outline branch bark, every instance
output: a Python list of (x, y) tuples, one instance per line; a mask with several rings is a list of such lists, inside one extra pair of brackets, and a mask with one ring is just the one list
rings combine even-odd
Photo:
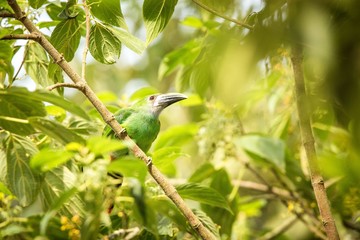
[[(87, 84), (85, 80), (78, 75), (71, 67), (67, 61), (63, 57), (28, 18), (26, 16), (22, 11), (16, 0), (7, 0), (9, 5), (13, 10), (15, 14), (15, 18), (23, 24), (31, 34), (34, 34), (39, 37), (35, 39), (48, 53), (54, 60), (58, 64), (74, 83), (81, 86), (81, 90), (83, 93), (97, 110), (100, 114), (105, 122), (113, 129), (117, 137), (126, 141), (129, 142), (132, 147), (131, 149), (135, 156), (147, 163), (148, 163), (149, 158), (134, 142), (128, 135), (124, 133), (123, 129), (106, 107)], [(192, 228), (200, 235), (202, 239), (215, 239), (214, 235), (206, 228), (198, 218), (185, 203), (176, 190), (156, 167), (152, 164), (148, 166), (148, 171), (165, 193), (174, 203), (187, 219)]]
[(315, 143), (311, 126), (310, 109), (308, 104), (302, 66), (303, 58), (302, 51), (302, 47), (299, 43), (292, 46), (292, 54), (291, 59), (293, 67), (295, 83), (296, 102), (297, 106), (302, 141), (306, 154), (311, 177), (311, 181), (324, 229), (329, 240), (336, 240), (340, 239), (333, 216), (332, 215), (325, 187), (323, 178), (320, 172), (317, 162), (317, 156), (315, 147)]

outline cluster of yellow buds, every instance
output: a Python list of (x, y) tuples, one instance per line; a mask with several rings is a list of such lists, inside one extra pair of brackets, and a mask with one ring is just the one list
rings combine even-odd
[(61, 230), (64, 231), (68, 231), (68, 233), (69, 239), (73, 240), (77, 240), (80, 239), (80, 232), (79, 227), (81, 222), (80, 219), (79, 215), (75, 215), (70, 219), (65, 216), (61, 216), (60, 223), (61, 221)]

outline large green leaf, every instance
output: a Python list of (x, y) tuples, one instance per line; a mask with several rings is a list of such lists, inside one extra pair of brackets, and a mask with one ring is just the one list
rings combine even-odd
[(77, 18), (71, 18), (61, 21), (55, 28), (51, 36), (50, 40), (51, 42), (54, 46), (64, 57), (67, 61), (71, 61), (72, 60), (77, 49), (79, 45), (81, 36), (80, 30), (81, 28), (78, 22)]
[(235, 141), (236, 146), (241, 148), (245, 150), (249, 154), (257, 160), (266, 160), (264, 161), (271, 164), (283, 171), (285, 170), (285, 145), (283, 141), (279, 139), (262, 136), (256, 135), (246, 135), (239, 138)]
[(153, 162), (159, 169), (159, 170), (165, 174), (170, 175), (175, 175), (176, 173), (176, 169), (174, 165), (174, 160), (182, 156), (186, 156), (185, 154), (181, 152), (181, 148), (179, 147), (164, 147), (153, 152), (152, 157), (153, 158)]
[(57, 149), (44, 148), (33, 156), (30, 161), (30, 166), (34, 169), (39, 170), (45, 172), (57, 167), (66, 162), (75, 154), (74, 152), (66, 151), (65, 149), (61, 149), (57, 148)]
[(37, 42), (29, 41), (26, 46), (25, 51), (25, 59), (24, 65), (26, 72), (31, 78), (33, 80), (38, 84), (44, 87), (48, 86), (52, 84), (48, 78), (48, 71), (47, 73), (48, 68), (49, 60), (47, 55), (45, 51)]
[(84, 139), (59, 123), (45, 118), (37, 117), (32, 117), (28, 118), (29, 123), (35, 128), (39, 130), (62, 143), (64, 145), (71, 142), (75, 142), (84, 143)]
[(115, 36), (113, 32), (101, 24), (96, 24), (91, 27), (90, 34), (89, 49), (93, 57), (98, 61), (105, 64), (111, 64), (115, 63), (120, 56), (121, 50), (121, 43), (119, 39)]
[(87, 0), (87, 4), (90, 6), (90, 10), (93, 15), (94, 16), (99, 19), (108, 24), (127, 29), (127, 26), (123, 15), (121, 9), (120, 0), (105, 0), (93, 1)]
[(139, 54), (143, 52), (145, 48), (145, 43), (141, 40), (125, 30), (120, 28), (116, 28), (111, 26), (107, 26), (108, 29), (112, 31), (112, 32), (121, 42), (122, 43), (131, 50)]
[[(53, 83), (63, 83), (64, 81), (63, 72), (59, 65), (54, 63), (49, 63), (48, 70), (48, 76), (49, 80)], [(65, 88), (57, 88), (57, 90), (59, 93), (59, 94), (63, 95), (64, 89)]]
[(206, 215), (206, 213), (198, 209), (193, 209), (194, 214), (195, 214), (204, 225), (205, 227), (209, 229), (216, 238), (217, 239), (221, 239), (219, 231), (219, 226), (216, 225), (209, 216)]
[(0, 40), (0, 59), (10, 61), (12, 59), (13, 53), (12, 47), (11, 47), (9, 43), (5, 42), (1, 42)]
[(228, 203), (224, 196), (222, 196), (219, 192), (212, 188), (210, 188), (206, 186), (195, 183), (185, 183), (187, 184), (183, 184), (176, 186), (176, 189), (180, 195), (184, 198), (194, 200), (204, 204), (221, 208), (228, 210), (230, 213), (232, 212)]
[[(26, 118), (33, 116), (45, 116), (46, 112), (44, 106), (44, 104), (36, 99), (29, 98), (26, 96), (20, 96), (12, 92), (12, 88), (8, 90), (0, 90), (0, 110), (1, 108), (0, 117), (0, 126), (4, 129), (16, 134), (25, 135), (29, 134), (34, 133), (34, 130), (31, 125), (30, 126)], [(27, 90), (23, 89), (19, 91), (27, 92)]]
[(26, 88), (22, 88), (12, 87), (6, 91), (4, 90), (0, 90), (0, 97), (4, 96), (7, 100), (11, 96), (18, 102), (24, 102), (23, 106), (25, 103), (31, 112), (27, 113), (27, 117), (32, 116), (45, 116), (47, 111), (43, 110), (42, 114), (34, 114), (34, 111), (38, 112), (40, 111), (39, 107), (43, 105), (40, 101), (51, 103), (60, 107), (87, 120), (91, 119), (82, 108), (75, 104), (71, 102), (66, 100), (62, 97), (60, 97), (48, 91), (39, 89), (33, 92), (29, 92)]
[(7, 179), (8, 185), (12, 193), (18, 198), (21, 205), (26, 206), (30, 205), (36, 198), (38, 194), (40, 186), (40, 179), (39, 175), (32, 170), (29, 165), (29, 161), (32, 155), (38, 151), (36, 147), (28, 138), (15, 135), (9, 135), (6, 141), (7, 171)]
[(171, 17), (174, 11), (175, 7), (177, 3), (177, 0), (145, 0), (143, 4), (143, 17), (145, 22), (146, 32), (146, 42), (147, 46), (150, 43), (163, 31)]

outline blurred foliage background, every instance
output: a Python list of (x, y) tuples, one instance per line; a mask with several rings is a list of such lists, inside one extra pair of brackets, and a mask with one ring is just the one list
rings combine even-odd
[[(154, 162), (171, 181), (207, 226), (221, 239), (325, 239), (311, 185), (300, 134), (295, 100), (293, 72), (290, 59), (292, 43), (301, 43), (304, 48), (304, 70), (308, 99), (319, 162), (341, 239), (360, 239), (360, 163), (359, 158), (360, 136), (360, 64), (360, 3), (356, 1), (295, 1), (295, 17), (290, 20), (287, 0), (240, 1), (236, 0), (166, 1), (177, 5), (161, 35), (149, 40), (143, 17), (147, 15), (144, 2), (123, 0), (120, 7), (128, 29), (133, 38), (128, 42), (147, 47), (139, 54), (125, 43), (109, 52), (113, 58), (98, 57), (92, 48), (86, 60), (86, 81), (112, 112), (150, 94), (160, 92), (183, 92), (190, 98), (165, 110), (161, 117), (162, 131), (149, 152)], [(35, 42), (22, 40), (0, 40), (0, 79), (0, 119), (2, 146), (0, 153), (0, 202), (0, 235), (6, 239), (29, 239), (42, 236), (48, 239), (96, 239), (100, 238), (157, 239), (193, 239), (197, 238), (174, 205), (169, 201), (147, 175), (143, 164), (132, 159), (118, 163), (109, 163), (109, 152), (125, 146), (100, 137), (104, 124), (99, 115), (81, 93), (73, 89), (60, 90), (54, 95), (41, 90), (54, 83), (70, 80), (58, 70)], [(56, 44), (58, 39), (52, 34), (59, 23), (69, 24), (62, 34), (67, 32), (72, 39), (71, 26), (78, 31), (80, 44), (75, 46), (74, 57), (70, 57), (72, 67), (80, 73), (82, 69), (85, 27), (85, 17), (82, 2), (70, 1), (19, 1), (30, 19)], [(2, 29), (0, 36), (25, 32), (17, 20), (5, 17), (0, 20)], [(125, 176), (123, 186), (114, 194), (106, 175), (108, 169), (121, 170)], [(106, 17), (92, 10), (92, 21), (96, 21), (99, 31), (110, 26)], [(116, 206), (113, 215), (104, 214), (105, 203), (115, 198)], [(221, 17), (226, 16), (248, 24), (250, 29)], [(0, 11), (12, 12), (6, 2), (1, 2)], [(200, 2), (218, 13), (214, 14), (195, 3)], [(18, 108), (26, 115), (14, 114), (11, 105)], [(26, 119), (27, 123), (15, 122), (9, 118)], [(34, 93), (17, 87), (25, 86)], [(116, 1), (106, 0), (104, 6)], [(125, 28), (121, 21), (116, 27)], [(96, 3), (87, 0), (89, 7)]]

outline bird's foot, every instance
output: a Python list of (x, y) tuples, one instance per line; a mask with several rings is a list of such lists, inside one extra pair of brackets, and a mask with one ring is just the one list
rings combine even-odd
[(146, 165), (149, 167), (152, 165), (152, 159), (153, 158), (149, 157), (148, 156)]

